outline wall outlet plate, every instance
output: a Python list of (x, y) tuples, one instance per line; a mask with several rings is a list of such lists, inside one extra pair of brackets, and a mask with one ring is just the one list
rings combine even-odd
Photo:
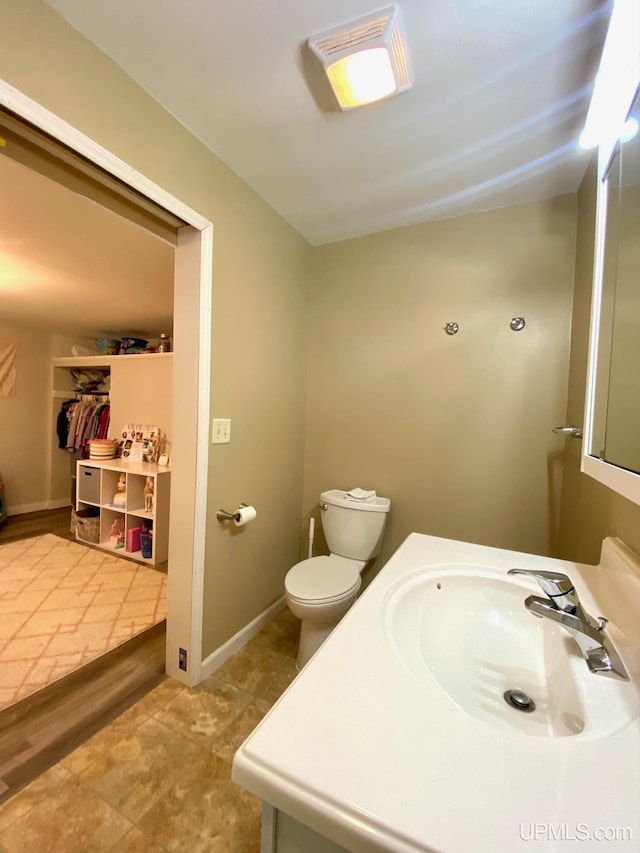
[(231, 419), (214, 418), (212, 424), (212, 444), (230, 443), (231, 425)]
[(179, 648), (179, 669), (186, 672), (187, 670), (187, 651), (183, 648)]

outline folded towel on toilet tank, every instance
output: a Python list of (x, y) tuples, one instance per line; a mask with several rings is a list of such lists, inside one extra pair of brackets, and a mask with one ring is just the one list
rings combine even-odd
[(366, 490), (359, 488), (354, 488), (347, 492), (346, 493), (346, 500), (373, 502), (376, 498), (376, 490)]

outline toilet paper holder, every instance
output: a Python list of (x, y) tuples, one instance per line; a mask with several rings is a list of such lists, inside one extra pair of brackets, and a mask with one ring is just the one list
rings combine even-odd
[(217, 521), (239, 521), (240, 517), (239, 509), (249, 506), (243, 502), (239, 506), (233, 513), (229, 512), (223, 509), (219, 509), (216, 514)]

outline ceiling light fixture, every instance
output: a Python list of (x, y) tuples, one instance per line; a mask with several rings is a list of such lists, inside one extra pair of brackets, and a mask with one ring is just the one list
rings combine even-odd
[(309, 47), (322, 63), (341, 109), (346, 110), (380, 100), (409, 89), (412, 84), (409, 69), (407, 51), (401, 34), (398, 7), (393, 5), (342, 26), (311, 37), (308, 41)]

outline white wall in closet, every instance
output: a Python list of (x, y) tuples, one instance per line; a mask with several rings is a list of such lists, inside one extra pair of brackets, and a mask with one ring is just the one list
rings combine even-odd
[(17, 339), (16, 374), (16, 391), (13, 397), (0, 398), (0, 472), (5, 485), (5, 502), (10, 515), (42, 510), (50, 507), (51, 454), (57, 453), (59, 483), (56, 496), (62, 501), (70, 499), (69, 459), (57, 447), (55, 436), (55, 419), (61, 401), (52, 399), (51, 370), (51, 357), (61, 351), (69, 352), (73, 344), (85, 345), (87, 340), (45, 333), (41, 328), (13, 322), (9, 325), (0, 324), (0, 336)]

